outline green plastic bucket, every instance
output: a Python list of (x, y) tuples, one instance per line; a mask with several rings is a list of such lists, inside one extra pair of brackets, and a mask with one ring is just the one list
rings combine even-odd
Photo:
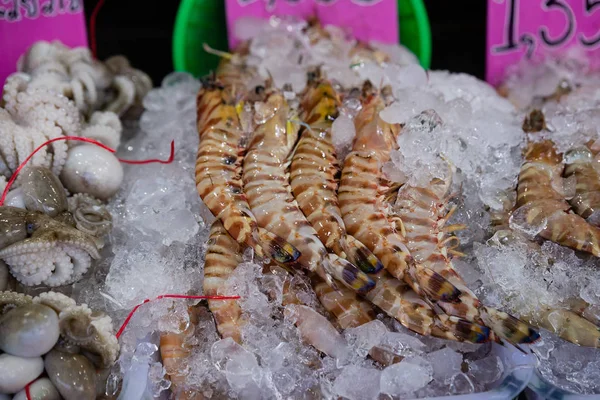
[[(202, 76), (208, 73), (218, 65), (219, 57), (203, 52), (202, 47), (204, 42), (216, 49), (225, 49), (228, 47), (224, 0), (182, 0), (176, 18), (173, 39), (173, 58), (175, 70), (188, 72), (196, 76)], [(415, 53), (424, 69), (429, 69), (431, 58), (431, 33), (427, 13), (422, 0), (398, 0), (398, 8), (400, 24), (400, 33), (401, 43)]]

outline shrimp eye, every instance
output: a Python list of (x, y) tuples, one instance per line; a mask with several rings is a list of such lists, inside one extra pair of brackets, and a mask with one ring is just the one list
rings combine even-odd
[(261, 85), (255, 87), (255, 94), (259, 95), (265, 92), (265, 87)]
[(26, 228), (28, 234), (32, 234), (35, 228), (35, 224), (33, 223), (27, 223)]

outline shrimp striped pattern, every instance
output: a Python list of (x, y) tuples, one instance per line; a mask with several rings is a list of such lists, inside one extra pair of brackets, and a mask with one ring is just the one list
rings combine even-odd
[(244, 186), (252, 211), (261, 227), (283, 238), (299, 250), (301, 255), (296, 262), (299, 266), (316, 273), (331, 285), (336, 286), (333, 277), (357, 292), (369, 291), (373, 286), (373, 281), (355, 266), (333, 254), (328, 254), (326, 248), (319, 240), (316, 232), (308, 222), (292, 196), (287, 174), (288, 158), (295, 144), (298, 133), (298, 126), (288, 120), (290, 110), (281, 93), (273, 92), (265, 104), (273, 110), (273, 116), (256, 129), (250, 142), (243, 166), (243, 178)]

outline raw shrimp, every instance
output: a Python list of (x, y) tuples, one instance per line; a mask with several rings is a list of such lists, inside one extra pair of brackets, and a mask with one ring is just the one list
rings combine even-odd
[(562, 155), (557, 153), (554, 143), (550, 139), (537, 142), (529, 142), (525, 154), (525, 161), (520, 170), (517, 192), (517, 207), (512, 216), (521, 215), (525, 222), (531, 226), (543, 228), (538, 236), (564, 246), (590, 253), (596, 256), (600, 256), (600, 229), (589, 224), (585, 219), (571, 211), (571, 206), (565, 199), (560, 187), (562, 183), (563, 162)]
[(160, 353), (164, 367), (171, 383), (170, 391), (180, 400), (203, 400), (204, 398), (201, 394), (195, 391), (189, 391), (184, 389), (187, 376), (187, 359), (191, 353), (191, 347), (190, 340), (194, 333), (198, 320), (198, 307), (191, 307), (188, 309), (189, 319), (189, 324), (181, 333), (167, 332), (161, 334), (160, 339)]
[(450, 302), (459, 301), (460, 291), (437, 273), (414, 262), (406, 246), (402, 233), (402, 222), (393, 218), (388, 211), (389, 207), (383, 198), (390, 191), (383, 179), (381, 168), (384, 163), (389, 160), (391, 150), (396, 146), (395, 142), (400, 126), (387, 124), (379, 118), (379, 113), (385, 106), (382, 94), (367, 95), (362, 109), (355, 120), (357, 136), (353, 145), (353, 150), (347, 157), (344, 164), (338, 196), (339, 202), (347, 232), (364, 244), (377, 256), (387, 270), (398, 279), (405, 280), (420, 296), (433, 300), (442, 300)]
[(292, 196), (286, 172), (288, 157), (295, 144), (298, 133), (297, 125), (288, 120), (290, 110), (283, 96), (275, 91), (267, 99), (266, 106), (271, 108), (272, 114), (265, 122), (256, 129), (250, 142), (243, 166), (243, 181), (249, 204), (260, 226), (284, 238), (299, 250), (301, 254), (295, 263), (302, 267), (318, 274), (330, 284), (335, 286), (334, 277), (355, 291), (364, 292), (371, 290), (374, 284), (368, 276), (349, 262), (333, 254), (328, 254), (326, 248), (319, 240), (315, 231), (308, 222)]
[[(221, 290), (225, 282), (229, 276), (242, 261), (240, 246), (226, 231), (220, 221), (215, 221), (211, 228), (205, 260), (203, 285), (205, 295), (210, 296), (223, 295)], [(223, 338), (230, 337), (237, 342), (241, 344), (241, 309), (237, 300), (208, 300), (208, 306), (214, 317), (218, 331)]]
[(243, 134), (235, 104), (229, 92), (215, 84), (207, 84), (199, 91), (197, 105), (197, 121), (200, 140), (195, 170), (197, 191), (214, 216), (221, 221), (228, 233), (239, 243), (253, 248), (257, 255), (270, 257), (280, 263), (295, 261), (299, 256), (298, 251), (282, 239), (259, 227), (249, 207), (240, 178), (244, 148), (242, 144)]
[(449, 164), (444, 178), (433, 178), (427, 187), (404, 185), (399, 189), (394, 210), (397, 216), (401, 219), (406, 233), (407, 245), (412, 255), (418, 263), (437, 272), (450, 282), (461, 291), (459, 298), (461, 302), (447, 303), (441, 301), (437, 303), (447, 314), (460, 317), (470, 321), (490, 327), (497, 336), (512, 343), (531, 343), (539, 339), (539, 334), (523, 322), (508, 314), (483, 305), (454, 269), (451, 258), (453, 250), (446, 245), (454, 242), (458, 246), (458, 238), (447, 234), (463, 226), (445, 226), (456, 208), (454, 206), (448, 210), (448, 201), (451, 196), (450, 189), (454, 172)]
[(293, 155), (290, 172), (290, 184), (296, 201), (309, 222), (326, 248), (343, 258), (347, 258), (364, 272), (371, 273), (380, 271), (384, 267), (370, 250), (353, 237), (347, 235), (338, 204), (337, 195), (338, 183), (336, 178), (340, 170), (331, 138), (332, 121), (337, 117), (340, 100), (330, 83), (309, 82), (309, 86), (304, 96), (301, 106), (304, 112), (301, 116), (307, 126), (302, 133)]
[(575, 196), (569, 200), (574, 211), (595, 226), (600, 226), (600, 164), (598, 158), (599, 149), (592, 143), (588, 143), (587, 145), (579, 148), (573, 149), (565, 153), (565, 163), (566, 165), (564, 173), (565, 178), (575, 180)]

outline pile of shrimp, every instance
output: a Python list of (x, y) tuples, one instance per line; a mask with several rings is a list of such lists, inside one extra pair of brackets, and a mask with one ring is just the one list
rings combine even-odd
[[(231, 54), (205, 48), (223, 59), (214, 73), (204, 78), (197, 99), (197, 123), (199, 142), (195, 171), (196, 185), (199, 196), (215, 218), (212, 223), (206, 251), (203, 286), (205, 296), (233, 294), (227, 282), (240, 268), (246, 268), (249, 254), (254, 264), (262, 265), (262, 274), (279, 282), (280, 288), (267, 295), (279, 298), (283, 316), (295, 325), (300, 338), (318, 352), (343, 362), (347, 355), (341, 330), (371, 326), (381, 314), (414, 333), (446, 340), (480, 345), (493, 342), (523, 350), (540, 338), (537, 330), (524, 321), (480, 301), (457, 272), (452, 260), (462, 255), (455, 232), (465, 227), (448, 223), (456, 208), (451, 205), (453, 168), (448, 162), (445, 178), (434, 178), (424, 187), (390, 182), (382, 170), (403, 131), (402, 124), (386, 123), (378, 114), (396, 100), (390, 87), (366, 80), (337, 79), (318, 65), (304, 64), (305, 85), (279, 84), (263, 71), (252, 52), (252, 40)], [(180, 333), (164, 332), (160, 340), (161, 355), (175, 398), (205, 399), (207, 393), (187, 384), (184, 365), (189, 362), (198, 309), (189, 308), (189, 326)], [(238, 300), (208, 300), (219, 337), (243, 346), (248, 340), (244, 328), (248, 322)], [(350, 153), (343, 158), (337, 156), (331, 126), (341, 116), (351, 121), (356, 132)], [(362, 43), (354, 42), (347, 50), (352, 60), (383, 65), (392, 61), (389, 54)], [(320, 43), (339, 44), (330, 32), (312, 22), (300, 32), (311, 47)], [(401, 362), (403, 357), (375, 345), (367, 355), (382, 368)], [(300, 295), (296, 287), (299, 283), (309, 287), (315, 298)], [(318, 368), (319, 360), (311, 359), (312, 368)]]

